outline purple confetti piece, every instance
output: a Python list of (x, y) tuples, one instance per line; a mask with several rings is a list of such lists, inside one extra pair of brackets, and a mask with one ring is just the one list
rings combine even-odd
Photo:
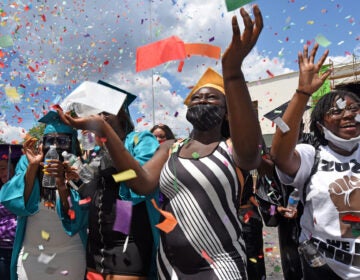
[(275, 215), (275, 209), (276, 211), (275, 206), (276, 205), (271, 205), (270, 208), (270, 215), (273, 216)]
[(132, 215), (132, 202), (130, 201), (126, 201), (117, 199), (116, 206), (116, 216), (113, 228), (114, 231), (118, 231), (128, 235), (130, 231)]

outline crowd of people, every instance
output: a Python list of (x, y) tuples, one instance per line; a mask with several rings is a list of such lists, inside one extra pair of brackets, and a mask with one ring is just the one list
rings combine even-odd
[[(253, 5), (254, 20), (242, 7), (240, 13), (245, 27), (241, 33), (236, 15), (232, 19), (232, 39), (222, 58), (222, 75), (210, 68), (205, 71), (183, 102), (187, 107), (186, 118), (194, 127), (188, 137), (178, 138), (166, 124), (157, 124), (148, 131), (136, 132), (128, 108), (135, 97), (128, 94), (117, 114), (104, 111), (96, 115), (77, 116), (58, 107), (38, 120), (46, 125), (42, 139), (28, 137), (22, 145), (0, 145), (0, 279), (59, 279), (61, 274), (68, 279), (127, 279), (132, 280), (155, 279), (266, 279), (266, 274), (262, 235), (263, 221), (256, 196), (260, 177), (277, 181), (284, 201), (272, 210), (280, 216), (278, 224), (282, 265), (285, 279), (360, 279), (360, 247), (358, 242), (360, 217), (357, 204), (360, 128), (360, 97), (355, 93), (345, 89), (331, 91), (318, 101), (312, 111), (310, 129), (315, 141), (305, 143), (302, 136), (302, 118), (310, 97), (321, 87), (332, 71), (319, 72), (327, 56), (326, 50), (316, 62), (317, 44), (311, 49), (306, 45), (298, 55), (299, 69), (298, 86), (281, 119), (290, 127), (286, 132), (278, 126), (269, 149), (265, 147), (257, 114), (254, 109), (242, 69), (243, 61), (255, 45), (263, 28), (263, 20), (259, 6)], [(97, 145), (84, 156), (78, 138), (78, 131), (95, 133)], [(290, 192), (295, 188), (300, 192), (301, 208), (294, 212), (285, 205)], [(55, 146), (59, 158), (44, 161), (45, 154)], [(76, 165), (65, 157), (66, 153), (74, 155), (81, 162)], [(84, 165), (91, 170), (91, 177), (83, 178), (80, 171), (85, 169)], [(45, 185), (45, 178), (54, 179), (53, 185)]]

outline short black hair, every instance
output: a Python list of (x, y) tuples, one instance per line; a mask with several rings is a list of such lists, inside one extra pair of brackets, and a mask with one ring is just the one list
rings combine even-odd
[(316, 104), (311, 114), (310, 131), (312, 131), (319, 144), (323, 145), (327, 145), (328, 141), (324, 137), (322, 131), (318, 128), (317, 123), (324, 125), (324, 118), (329, 109), (334, 106), (334, 102), (339, 99), (345, 99), (345, 97), (349, 97), (356, 101), (356, 102), (360, 102), (360, 96), (354, 92), (342, 90), (332, 90), (327, 94), (320, 98)]

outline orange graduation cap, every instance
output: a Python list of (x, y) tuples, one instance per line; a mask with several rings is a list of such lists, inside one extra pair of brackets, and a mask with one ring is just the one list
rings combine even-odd
[(190, 101), (191, 96), (201, 88), (206, 87), (214, 88), (225, 94), (223, 78), (221, 75), (211, 68), (208, 68), (191, 91), (186, 98), (184, 102), (185, 105), (188, 105)]

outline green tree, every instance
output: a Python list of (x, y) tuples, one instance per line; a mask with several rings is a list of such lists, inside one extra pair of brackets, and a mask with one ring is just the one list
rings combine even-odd
[(41, 139), (44, 133), (45, 128), (45, 124), (41, 124), (37, 125), (31, 128), (28, 132), (28, 134), (32, 137), (34, 137), (38, 139)]

